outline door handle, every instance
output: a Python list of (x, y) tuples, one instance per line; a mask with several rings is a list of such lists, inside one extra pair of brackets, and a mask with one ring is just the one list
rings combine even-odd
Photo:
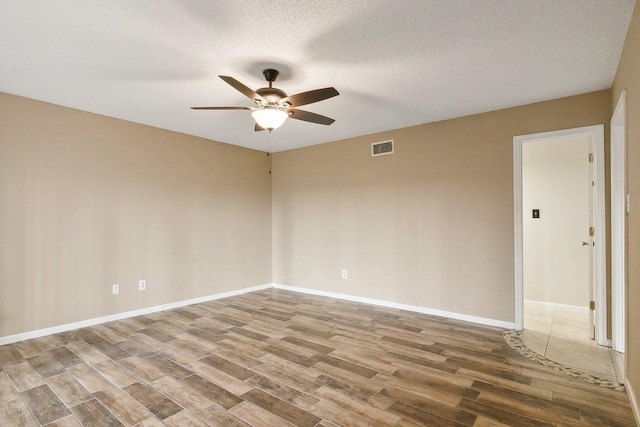
[(590, 244), (588, 242), (584, 241), (582, 241), (582, 246), (587, 246)]

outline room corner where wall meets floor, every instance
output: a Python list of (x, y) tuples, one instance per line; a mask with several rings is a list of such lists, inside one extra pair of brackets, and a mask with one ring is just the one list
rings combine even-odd
[(27, 331), (17, 334), (5, 336), (0, 336), (0, 345), (3, 345), (69, 331), (110, 322), (187, 306), (226, 298), (272, 288), (305, 294), (321, 296), (341, 300), (397, 309), (439, 317), (445, 319), (449, 319), (472, 323), (484, 326), (506, 329), (513, 329), (515, 324), (494, 319), (480, 318), (459, 313), (446, 312), (429, 308), (397, 303), (392, 301), (385, 301), (351, 295), (329, 292), (301, 287), (296, 287), (270, 283), (191, 299), (164, 304), (80, 321), (37, 330)]

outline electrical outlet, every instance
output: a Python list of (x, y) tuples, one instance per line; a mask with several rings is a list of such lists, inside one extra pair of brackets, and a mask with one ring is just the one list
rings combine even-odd
[(343, 279), (347, 279), (348, 277), (348, 271), (346, 270), (342, 270), (342, 277)]
[(112, 287), (112, 294), (115, 295), (119, 294), (119, 290), (120, 290), (119, 284), (113, 284)]
[(144, 278), (143, 280), (139, 280), (139, 290), (142, 291), (146, 290), (146, 281)]

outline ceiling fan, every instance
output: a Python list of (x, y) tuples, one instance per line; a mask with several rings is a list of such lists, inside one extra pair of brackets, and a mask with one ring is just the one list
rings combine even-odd
[(332, 87), (325, 88), (304, 92), (289, 96), (280, 89), (273, 87), (273, 82), (277, 79), (279, 72), (274, 69), (264, 69), (263, 74), (270, 86), (261, 88), (254, 91), (232, 77), (219, 75), (220, 78), (254, 102), (257, 107), (190, 107), (195, 110), (246, 110), (251, 111), (252, 116), (256, 122), (255, 131), (267, 130), (270, 132), (283, 124), (287, 117), (308, 122), (326, 125), (332, 124), (335, 120), (328, 117), (296, 108), (296, 107), (321, 101), (339, 95), (338, 91)]

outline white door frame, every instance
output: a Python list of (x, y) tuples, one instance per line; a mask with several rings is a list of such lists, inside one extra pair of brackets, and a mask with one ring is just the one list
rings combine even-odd
[(595, 253), (594, 275), (595, 285), (596, 319), (595, 341), (600, 345), (609, 346), (611, 342), (607, 339), (606, 298), (606, 254), (605, 203), (604, 142), (604, 124), (584, 127), (526, 135), (514, 136), (513, 141), (514, 189), (514, 236), (515, 310), (515, 326), (517, 330), (523, 330), (523, 205), (522, 182), (522, 147), (524, 143), (585, 135), (592, 136), (594, 144), (593, 163), (595, 181), (594, 186), (594, 205), (595, 245), (594, 249)]
[(625, 353), (626, 339), (626, 227), (627, 198), (626, 177), (626, 91), (622, 91), (611, 120), (611, 252), (612, 312), (612, 349), (620, 353)]

